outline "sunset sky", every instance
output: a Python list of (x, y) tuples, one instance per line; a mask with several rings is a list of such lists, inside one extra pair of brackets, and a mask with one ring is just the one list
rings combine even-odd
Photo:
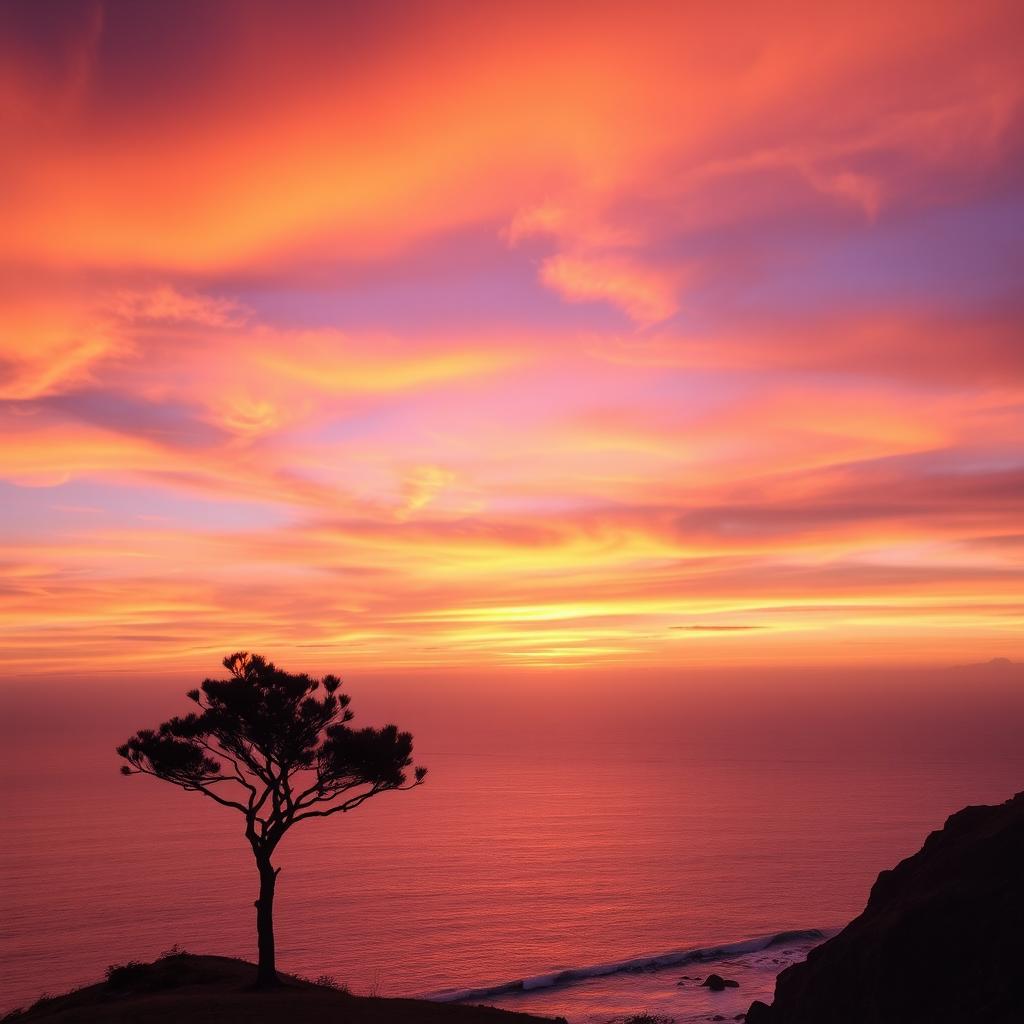
[(0, 5), (0, 667), (4, 675), (202, 666), (239, 647), (266, 652), (286, 664), (404, 670), (845, 663), (952, 663), (1021, 656), (1024, 612), (1024, 6), (1019, 3), (517, 3), (13, 2)]

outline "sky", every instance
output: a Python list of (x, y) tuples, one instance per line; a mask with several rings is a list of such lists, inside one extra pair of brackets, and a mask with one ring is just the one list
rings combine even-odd
[(495, 3), (35, 2), (12, 0), (0, 12), (0, 675), (204, 668), (234, 649), (262, 650), (283, 664), (384, 671), (675, 670), (699, 665), (952, 664), (1020, 655), (1024, 601), (1024, 94), (1020, 3)]

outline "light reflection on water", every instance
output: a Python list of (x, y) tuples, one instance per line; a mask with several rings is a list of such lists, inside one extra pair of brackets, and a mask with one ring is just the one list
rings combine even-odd
[[(801, 928), (839, 926), (861, 909), (877, 872), (917, 850), (926, 834), (964, 804), (1001, 801), (1020, 788), (1024, 762), (978, 749), (971, 758), (872, 756), (818, 753), (813, 758), (678, 751), (637, 740), (630, 746), (592, 747), (587, 754), (418, 752), (431, 771), (428, 784), (413, 793), (384, 795), (349, 815), (297, 829), (281, 846), (277, 930), (280, 967), (307, 976), (330, 974), (359, 992), (414, 994), (502, 982), (550, 971)], [(79, 757), (5, 771), (7, 825), (18, 842), (5, 844), (1, 877), (6, 921), (0, 941), (3, 1009), (100, 978), (107, 963), (152, 957), (176, 943), (192, 951), (253, 957), (255, 872), (238, 820), (212, 803), (146, 778), (120, 779), (109, 743), (90, 745)], [(709, 995), (675, 987), (683, 969), (608, 977), (499, 1000), (504, 1005), (590, 1018), (669, 1005), (680, 1020)], [(715, 1013), (738, 1012), (770, 985), (777, 966), (764, 956), (732, 965), (746, 979), (741, 989), (714, 998)]]

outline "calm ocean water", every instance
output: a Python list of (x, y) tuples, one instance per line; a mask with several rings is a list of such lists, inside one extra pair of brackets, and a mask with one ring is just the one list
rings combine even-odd
[[(918, 849), (926, 833), (964, 804), (1001, 801), (1024, 786), (1024, 762), (1001, 745), (905, 744), (895, 735), (882, 745), (814, 744), (778, 743), (725, 742), (726, 728), (708, 745), (666, 743), (664, 735), (638, 733), (568, 749), (517, 749), (513, 738), (501, 750), (458, 749), (458, 733), (431, 749), (430, 728), (419, 758), (432, 769), (428, 785), (410, 794), (386, 794), (348, 816), (294, 830), (280, 848), (277, 928), (280, 968), (309, 976), (329, 974), (360, 992), (400, 995), (477, 988), (646, 955), (729, 943), (792, 929), (833, 929), (861, 910), (877, 872)], [(153, 957), (174, 944), (199, 952), (253, 957), (255, 871), (237, 820), (215, 804), (146, 778), (119, 778), (106, 731), (90, 732), (73, 759), (61, 745), (35, 753), (33, 765), (10, 757), (4, 771), (6, 841), (3, 845), (0, 1009), (97, 979), (110, 962)], [(620, 973), (485, 1000), (590, 1021), (647, 1008), (672, 1013), (681, 1020), (738, 1012), (771, 988), (777, 969), (804, 954), (814, 940), (792, 940), (767, 949), (742, 952), (713, 969), (741, 979), (742, 989), (713, 997), (689, 981), (710, 969), (700, 963)], [(945, 725), (952, 736), (960, 727), (953, 715)]]

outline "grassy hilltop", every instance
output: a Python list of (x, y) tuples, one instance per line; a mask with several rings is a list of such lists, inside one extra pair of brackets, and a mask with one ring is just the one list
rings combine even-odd
[(283, 975), (280, 989), (254, 991), (255, 965), (232, 958), (175, 953), (148, 964), (130, 964), (112, 970), (107, 981), (82, 988), (65, 995), (43, 998), (27, 1009), (11, 1013), (3, 1020), (9, 1024), (43, 1021), (60, 1024), (239, 1024), (472, 1024), (551, 1024), (551, 1019), (486, 1007), (436, 1003), (422, 1000), (355, 996), (332, 986)]

